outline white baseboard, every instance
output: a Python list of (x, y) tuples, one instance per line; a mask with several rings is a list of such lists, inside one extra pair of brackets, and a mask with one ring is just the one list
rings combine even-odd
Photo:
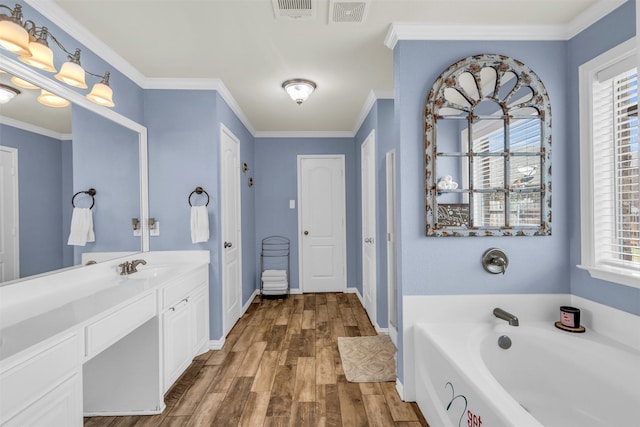
[(291, 294), (303, 294), (302, 290), (299, 288), (291, 288), (289, 292)]
[(363, 306), (364, 308), (364, 301), (362, 296), (357, 288), (353, 287), (347, 287), (345, 292), (348, 293), (355, 293), (357, 296), (360, 302)]
[(398, 393), (401, 400), (405, 401), (404, 396), (404, 388), (402, 383), (398, 377), (396, 380), (396, 389)]
[(249, 307), (253, 302), (253, 301), (258, 294), (259, 294), (259, 290), (256, 289), (248, 299), (244, 306), (243, 305), (241, 316), (245, 313)]
[(209, 343), (209, 349), (212, 350), (221, 350), (223, 347), (225, 343), (225, 339), (224, 337), (218, 340), (210, 340)]

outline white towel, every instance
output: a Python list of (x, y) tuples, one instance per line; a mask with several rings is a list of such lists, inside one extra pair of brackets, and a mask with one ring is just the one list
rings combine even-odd
[(262, 273), (262, 277), (286, 277), (287, 270), (264, 270)]
[(190, 221), (191, 227), (191, 235), (192, 243), (207, 242), (209, 239), (209, 229), (208, 212), (207, 207), (203, 205), (204, 206), (191, 206), (191, 217)]
[(68, 240), (68, 245), (85, 246), (87, 242), (95, 242), (95, 237), (93, 227), (92, 212), (90, 208), (73, 208), (69, 237)]

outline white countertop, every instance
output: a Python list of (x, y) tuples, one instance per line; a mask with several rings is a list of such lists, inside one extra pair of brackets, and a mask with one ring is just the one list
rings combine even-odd
[[(129, 303), (148, 293), (153, 292), (169, 280), (174, 280), (208, 263), (208, 259), (204, 262), (183, 262), (175, 263), (157, 262), (150, 259), (147, 264), (138, 266), (138, 271), (162, 267), (162, 272), (156, 277), (135, 278), (135, 272), (128, 276), (119, 276), (110, 264), (93, 268), (86, 267), (85, 274), (78, 274), (78, 269), (55, 274), (32, 281), (27, 280), (10, 286), (19, 286), (20, 293), (13, 289), (3, 289), (0, 314), (0, 361), (3, 361), (30, 347), (76, 327), (81, 327), (109, 312)], [(23, 295), (35, 290), (42, 290), (44, 286), (47, 292), (34, 293), (31, 297)], [(143, 253), (137, 258), (146, 258)]]

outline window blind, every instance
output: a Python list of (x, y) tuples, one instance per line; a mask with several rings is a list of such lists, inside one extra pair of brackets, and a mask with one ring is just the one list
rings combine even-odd
[(594, 233), (595, 259), (596, 264), (604, 264), (640, 270), (640, 229), (639, 225), (640, 185), (638, 143), (638, 118), (637, 113), (638, 97), (637, 69), (627, 66), (625, 70), (615, 69), (619, 73), (603, 80), (600, 73), (592, 88), (593, 109), (592, 126), (593, 143)]

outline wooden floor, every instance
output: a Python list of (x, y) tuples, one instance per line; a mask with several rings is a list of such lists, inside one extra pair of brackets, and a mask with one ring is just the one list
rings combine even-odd
[(104, 426), (114, 427), (129, 426), (265, 426), (340, 426), (349, 427), (366, 426), (429, 427), (416, 404), (403, 402), (399, 399), (394, 382), (376, 383), (350, 383), (346, 381), (337, 347), (337, 337), (376, 335), (375, 331), (355, 294), (330, 293), (293, 295), (283, 300), (267, 299), (261, 303), (258, 297), (228, 335), (223, 349), (199, 356), (165, 396), (166, 410), (161, 414), (152, 416), (100, 417), (85, 418), (85, 427)]

